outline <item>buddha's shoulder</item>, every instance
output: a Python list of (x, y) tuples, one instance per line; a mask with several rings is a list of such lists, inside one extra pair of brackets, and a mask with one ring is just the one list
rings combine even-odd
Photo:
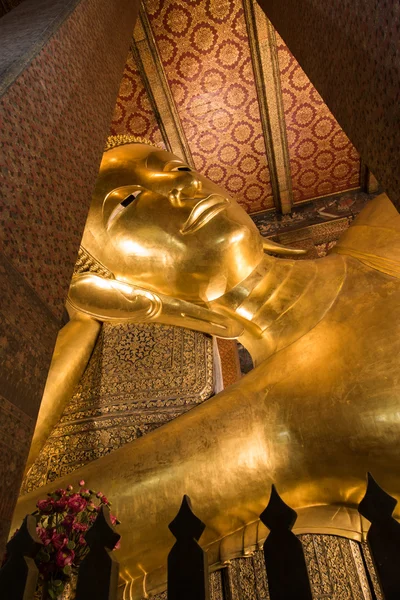
[(349, 228), (340, 238), (332, 252), (353, 257), (368, 267), (400, 279), (400, 214), (385, 193), (381, 194), (367, 204)]

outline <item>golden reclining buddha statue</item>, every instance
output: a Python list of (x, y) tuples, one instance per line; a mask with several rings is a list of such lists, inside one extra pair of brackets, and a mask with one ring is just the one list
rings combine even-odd
[[(71, 320), (60, 333), (32, 446), (31, 464), (62, 412), (66, 397), (82, 373), (102, 321), (156, 322), (179, 325), (223, 337), (236, 338), (250, 351), (256, 368), (232, 386), (164, 426), (74, 472), (74, 479), (84, 479), (90, 487), (107, 492), (121, 521), (122, 546), (119, 555), (122, 577), (130, 584), (130, 599), (160, 590), (165, 583), (166, 556), (175, 540), (166, 527), (176, 514), (184, 493), (191, 497), (195, 513), (208, 525), (202, 540), (213, 566), (252, 550), (267, 531), (257, 520), (268, 501), (273, 482), (286, 502), (298, 511), (297, 532), (333, 533), (359, 540), (363, 527), (356, 508), (365, 490), (368, 470), (390, 494), (400, 498), (399, 447), (400, 394), (400, 216), (385, 194), (370, 201), (327, 258), (298, 261), (291, 255), (300, 252), (263, 239), (248, 214), (224, 191), (168, 152), (122, 136), (111, 139), (103, 158), (81, 246), (99, 268), (74, 276), (67, 301)], [(48, 490), (70, 483), (70, 475), (21, 498), (15, 516), (14, 527)]]

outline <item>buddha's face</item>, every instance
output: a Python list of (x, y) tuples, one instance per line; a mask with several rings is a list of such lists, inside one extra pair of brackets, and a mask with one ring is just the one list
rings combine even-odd
[(221, 296), (246, 277), (260, 261), (263, 255), (262, 240), (255, 225), (242, 208), (219, 187), (195, 171), (173, 154), (142, 144), (128, 144), (109, 150), (104, 154), (82, 245), (120, 279), (155, 291), (195, 302), (207, 302)]

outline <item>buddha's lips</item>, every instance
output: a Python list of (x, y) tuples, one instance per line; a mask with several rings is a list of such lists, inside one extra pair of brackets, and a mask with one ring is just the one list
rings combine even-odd
[(193, 233), (199, 229), (207, 223), (230, 204), (229, 200), (219, 195), (213, 194), (199, 201), (192, 210), (187, 220), (181, 229), (181, 233), (184, 234)]

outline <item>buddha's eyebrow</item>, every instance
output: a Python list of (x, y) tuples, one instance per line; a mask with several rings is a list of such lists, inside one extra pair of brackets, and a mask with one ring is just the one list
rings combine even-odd
[(148, 155), (146, 162), (146, 166), (147, 168), (162, 172), (180, 171), (184, 171), (191, 172), (192, 170), (187, 164), (177, 157), (171, 157), (171, 155), (161, 150), (160, 152), (154, 152)]

